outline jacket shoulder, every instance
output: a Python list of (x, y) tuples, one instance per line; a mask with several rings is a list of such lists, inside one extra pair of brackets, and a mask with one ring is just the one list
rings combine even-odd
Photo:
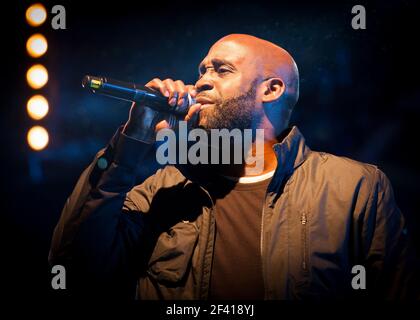
[(377, 165), (366, 163), (342, 156), (339, 156), (324, 152), (312, 151), (308, 159), (309, 166), (315, 166), (318, 173), (322, 174), (338, 181), (342, 180), (358, 182), (362, 180), (367, 182), (371, 187), (380, 179), (386, 179), (385, 174), (381, 171)]

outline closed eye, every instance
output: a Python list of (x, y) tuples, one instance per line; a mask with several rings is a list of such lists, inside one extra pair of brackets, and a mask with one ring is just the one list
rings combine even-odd
[(209, 66), (203, 61), (199, 66), (199, 78), (201, 78), (207, 71), (207, 69), (212, 69), (218, 73), (223, 75), (227, 73), (231, 73), (235, 71), (236, 69), (234, 65), (228, 61), (223, 59), (212, 59)]
[(232, 71), (230, 69), (223, 67), (221, 67), (217, 69), (218, 73), (226, 73)]

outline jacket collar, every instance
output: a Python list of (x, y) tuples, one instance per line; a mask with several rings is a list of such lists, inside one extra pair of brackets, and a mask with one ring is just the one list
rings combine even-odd
[(306, 147), (305, 139), (297, 127), (294, 126), (285, 130), (287, 134), (282, 141), (273, 145), (273, 150), (275, 151), (277, 158), (277, 166), (276, 173), (287, 174), (291, 173), (306, 160), (307, 157), (311, 150), (307, 145)]
[[(305, 139), (297, 127), (294, 126), (283, 131), (282, 136), (286, 135), (282, 140), (282, 141), (273, 145), (273, 150), (275, 151), (277, 159), (277, 167), (271, 183), (269, 189), (273, 190), (280, 188), (284, 178), (290, 176), (296, 168), (304, 162), (311, 151), (309, 147), (305, 143)], [(198, 166), (181, 165), (177, 165), (178, 170), (191, 182), (198, 182), (203, 187), (207, 189), (218, 182), (220, 182), (211, 172), (207, 172), (202, 168), (197, 170)]]
[(289, 176), (291, 176), (295, 169), (299, 167), (308, 157), (311, 150), (305, 143), (305, 139), (302, 134), (296, 126), (294, 126), (283, 131), (282, 136), (286, 135), (282, 141), (273, 145), (273, 149), (277, 157), (277, 167), (269, 187), (269, 191), (273, 191), (277, 193), (285, 183)]

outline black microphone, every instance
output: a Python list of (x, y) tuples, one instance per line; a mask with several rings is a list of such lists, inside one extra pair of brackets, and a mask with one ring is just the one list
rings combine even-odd
[(179, 116), (185, 116), (188, 112), (188, 107), (195, 103), (193, 98), (189, 95), (188, 96), (189, 103), (187, 107), (182, 108), (169, 105), (168, 98), (156, 91), (141, 85), (131, 83), (127, 83), (103, 77), (98, 77), (87, 75), (82, 79), (82, 87), (89, 90), (93, 93), (97, 93), (119, 99), (138, 103), (140, 105), (149, 107), (160, 112), (173, 114)]

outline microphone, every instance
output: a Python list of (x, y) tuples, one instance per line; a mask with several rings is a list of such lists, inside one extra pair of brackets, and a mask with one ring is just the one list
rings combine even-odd
[(188, 106), (186, 107), (171, 106), (168, 102), (168, 98), (156, 91), (144, 86), (101, 77), (86, 75), (82, 81), (82, 87), (93, 93), (97, 93), (119, 99), (138, 103), (139, 105), (146, 106), (163, 113), (169, 113), (178, 116), (185, 116), (188, 112), (190, 106), (195, 103), (194, 99), (188, 94)]

